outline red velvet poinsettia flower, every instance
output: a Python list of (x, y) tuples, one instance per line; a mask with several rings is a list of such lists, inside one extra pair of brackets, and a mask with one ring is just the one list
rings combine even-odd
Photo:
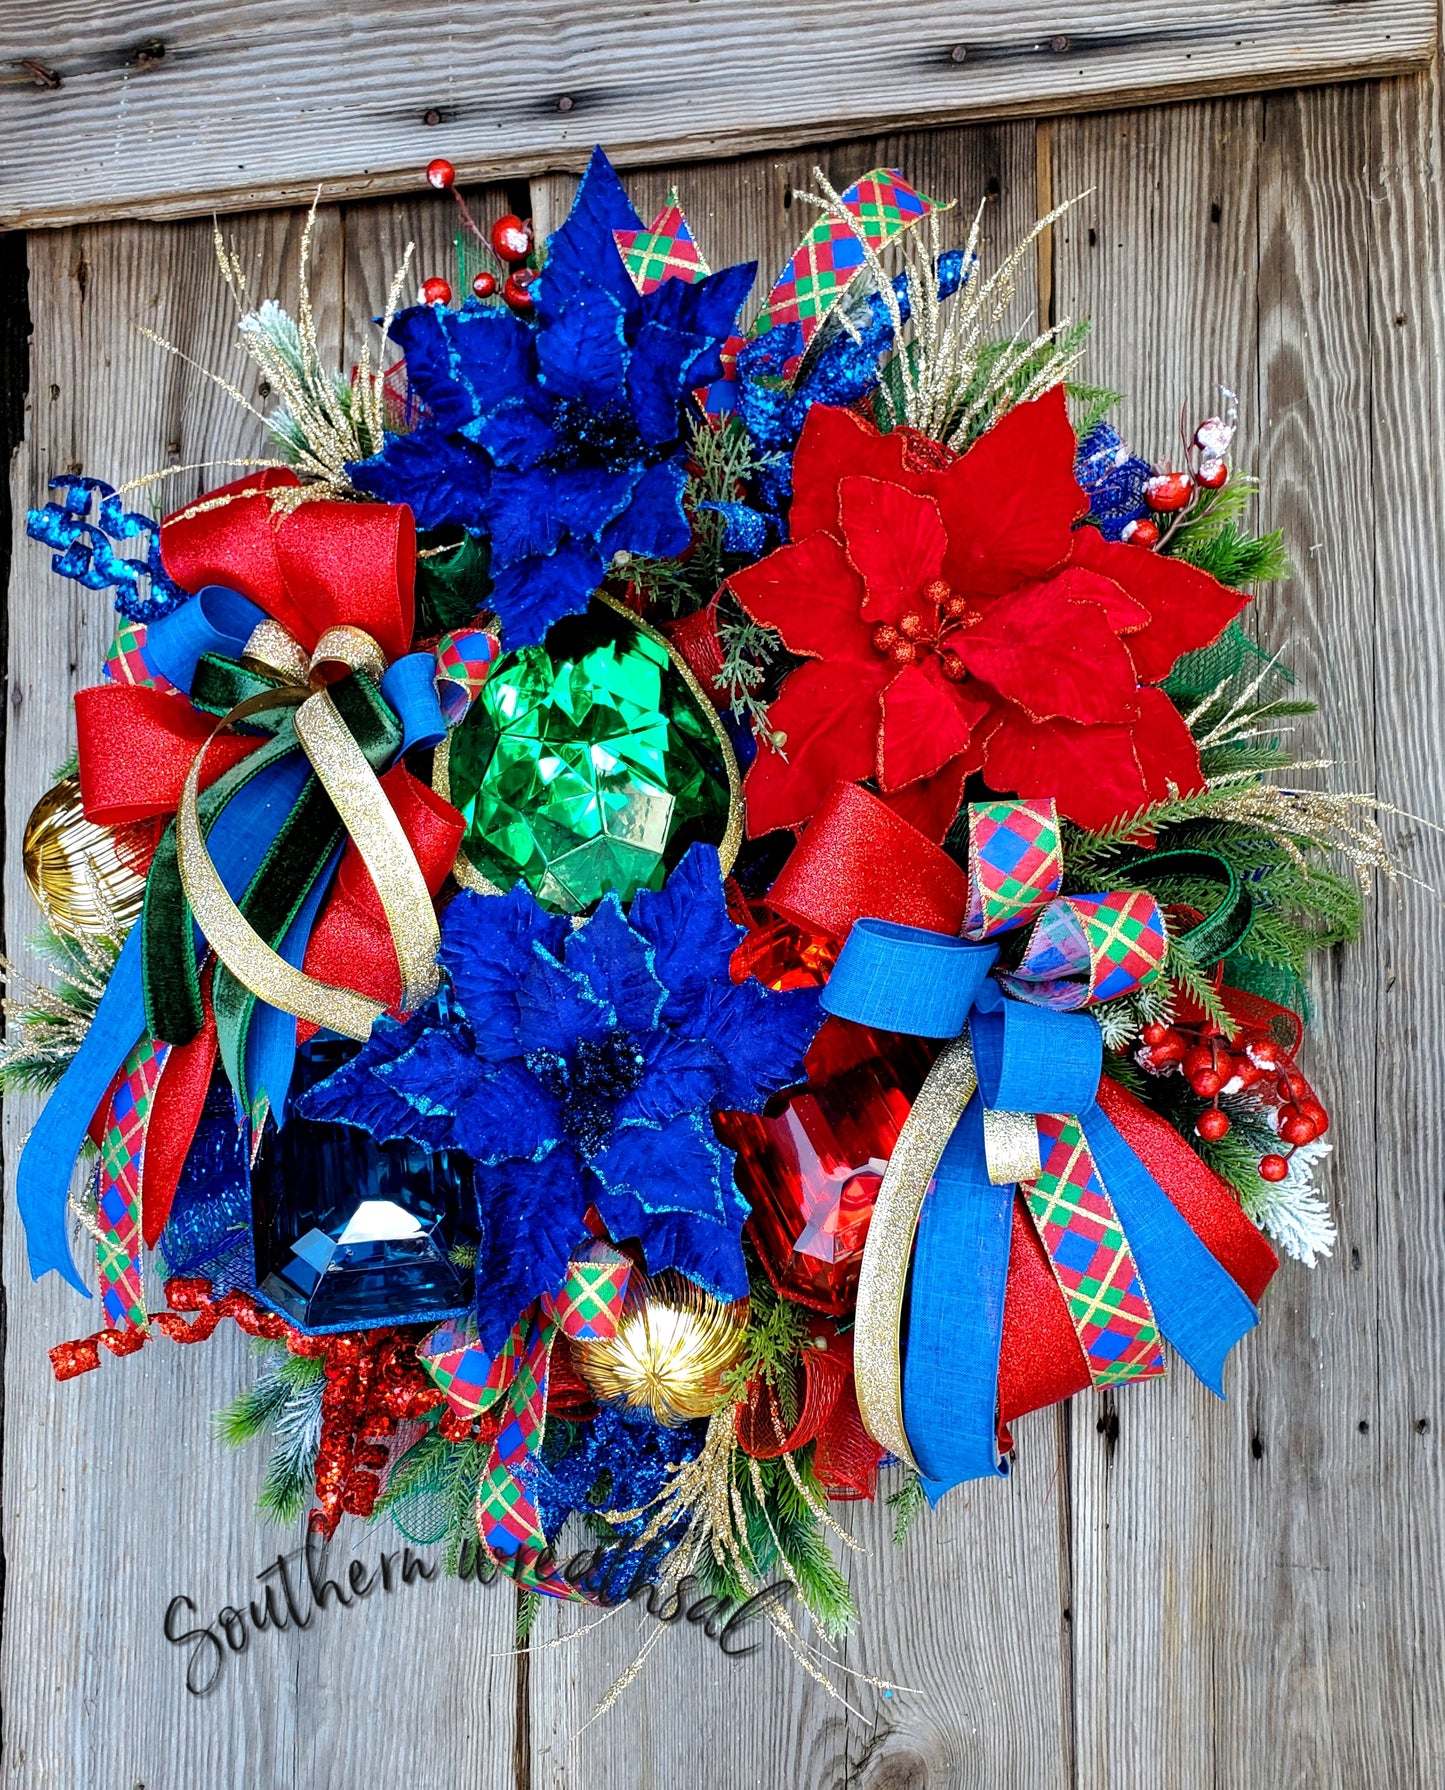
[(790, 673), (770, 710), (773, 727), (787, 737), (781, 753), (762, 747), (745, 784), (751, 834), (804, 824), (834, 781), (876, 778), (885, 801), (935, 839), (941, 839), (958, 810), (966, 776), (978, 770), (996, 792), (1055, 798), (1064, 816), (1095, 828), (1169, 794), (1202, 787), (1198, 752), (1181, 716), (1158, 687), (1181, 654), (1211, 643), (1248, 599), (1186, 564), (1140, 547), (1109, 543), (1081, 522), (1088, 504), (1073, 475), (1076, 445), (1060, 387), (1015, 408), (960, 456), (906, 429), (883, 435), (851, 411), (814, 406), (795, 455), (790, 543), (727, 581), (743, 607), (805, 662)]

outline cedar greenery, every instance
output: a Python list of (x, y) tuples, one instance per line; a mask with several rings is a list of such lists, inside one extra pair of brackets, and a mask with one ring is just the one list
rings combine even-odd
[(214, 1415), (213, 1424), (218, 1438), (234, 1448), (267, 1434), (273, 1438), (273, 1449), (257, 1500), (257, 1513), (282, 1526), (294, 1522), (305, 1508), (312, 1492), (322, 1427), (322, 1398), (325, 1388), (324, 1360), (290, 1354), (281, 1343), (264, 1343), (261, 1352), (272, 1359), (274, 1365), (232, 1403)]

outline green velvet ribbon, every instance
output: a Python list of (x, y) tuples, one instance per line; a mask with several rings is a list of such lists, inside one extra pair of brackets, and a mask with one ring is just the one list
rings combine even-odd
[(1175, 947), (1202, 971), (1237, 950), (1249, 932), (1253, 917), (1253, 898), (1227, 859), (1213, 852), (1178, 849), (1144, 856), (1118, 866), (1119, 876), (1148, 889), (1156, 882), (1180, 879), (1221, 885), (1221, 898), (1215, 907), (1202, 921), (1175, 940)]
[[(143, 976), (148, 1027), (155, 1038), (178, 1045), (195, 1037), (204, 1023), (193, 919), (180, 882), (173, 820), (166, 830), (149, 875), (142, 918)], [(346, 832), (329, 797), (314, 774), (309, 776), (237, 905), (254, 930), (277, 950)], [(373, 771), (380, 772), (401, 748), (402, 730), (396, 717), (370, 679), (352, 673), (330, 687), (330, 697)], [(231, 798), (252, 778), (300, 749), (294, 733), (294, 705), (290, 700), (274, 719), (266, 713), (253, 718), (256, 725), (274, 730), (272, 738), (211, 785), (197, 800), (202, 835), (207, 835)], [(257, 998), (220, 965), (215, 975), (212, 996), (222, 1059), (244, 1109), (250, 1110), (244, 1076), (246, 1045)], [(208, 656), (198, 673), (198, 704), (219, 715), (250, 697), (272, 691), (290, 698), (293, 688), (247, 667)]]

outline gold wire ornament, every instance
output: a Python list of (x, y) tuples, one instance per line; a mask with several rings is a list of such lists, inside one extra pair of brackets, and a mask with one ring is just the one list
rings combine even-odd
[(631, 1278), (616, 1335), (609, 1340), (571, 1341), (573, 1361), (589, 1389), (600, 1402), (647, 1409), (668, 1427), (711, 1415), (724, 1400), (723, 1376), (742, 1354), (748, 1321), (749, 1301), (722, 1302), (674, 1269), (650, 1277), (636, 1272)]
[(146, 880), (121, 857), (114, 832), (85, 818), (77, 777), (68, 777), (55, 784), (35, 805), (26, 824), (23, 842), (23, 865), (27, 883), (52, 932), (78, 940), (122, 936), (141, 914)]

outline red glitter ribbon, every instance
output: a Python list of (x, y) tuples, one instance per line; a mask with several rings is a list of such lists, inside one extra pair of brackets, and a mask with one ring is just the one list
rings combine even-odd
[(792, 923), (842, 939), (857, 919), (867, 916), (953, 935), (960, 934), (970, 903), (966, 873), (943, 851), (871, 793), (854, 784), (838, 782), (819, 806), (769, 893), (769, 905)]
[[(1234, 1194), (1165, 1119), (1106, 1075), (1100, 1080), (1097, 1103), (1204, 1245), (1256, 1305), (1279, 1264), (1273, 1249), (1242, 1211)], [(1086, 1390), (1093, 1383), (1078, 1337), (1040, 1240), (1020, 1201), (1015, 1203), (999, 1372), (1000, 1425)]]

